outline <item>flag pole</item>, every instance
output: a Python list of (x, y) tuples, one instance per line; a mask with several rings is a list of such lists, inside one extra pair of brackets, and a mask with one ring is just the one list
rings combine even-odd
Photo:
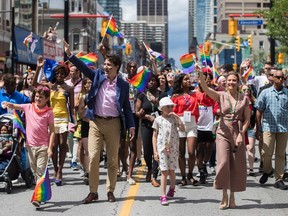
[(105, 30), (105, 32), (104, 36), (103, 36), (101, 41), (100, 44), (102, 44), (107, 32), (108, 27), (110, 23), (113, 16), (114, 15), (111, 15)]
[(153, 57), (149, 51), (144, 41), (143, 40), (143, 44), (150, 57)]

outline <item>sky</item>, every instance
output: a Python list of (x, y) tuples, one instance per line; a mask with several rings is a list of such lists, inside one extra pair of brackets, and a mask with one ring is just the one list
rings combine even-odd
[[(168, 0), (168, 41), (169, 58), (174, 58), (176, 66), (181, 69), (179, 58), (184, 54), (188, 53), (188, 0)], [(137, 19), (136, 13), (137, 7), (137, 0), (120, 0), (120, 6), (123, 10), (123, 20), (128, 21), (136, 21)], [(50, 4), (57, 7), (64, 4), (58, 0), (50, 0)]]
[[(188, 52), (188, 0), (168, 0), (168, 38), (168, 42), (169, 58), (174, 58), (177, 67), (181, 68), (179, 60), (180, 56)], [(137, 0), (121, 0), (121, 6), (123, 10), (123, 20), (128, 21), (133, 21), (137, 20), (136, 14), (137, 6), (136, 8)]]

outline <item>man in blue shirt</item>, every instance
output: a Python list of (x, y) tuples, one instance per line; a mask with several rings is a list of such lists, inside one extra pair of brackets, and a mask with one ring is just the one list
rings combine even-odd
[(256, 113), (256, 132), (259, 139), (261, 139), (260, 131), (262, 126), (263, 134), (263, 147), (261, 153), (263, 157), (263, 174), (259, 181), (262, 185), (266, 183), (272, 171), (272, 158), (274, 150), (274, 146), (276, 145), (275, 156), (275, 181), (274, 187), (285, 191), (288, 187), (284, 184), (283, 179), (285, 168), (285, 152), (287, 143), (288, 135), (288, 90), (283, 86), (284, 80), (284, 75), (282, 71), (277, 69), (274, 73), (273, 77), (274, 81), (273, 86), (262, 91), (257, 100), (256, 105), (257, 112)]
[(13, 103), (18, 104), (30, 103), (30, 98), (24, 95), (17, 91), (16, 90), (16, 78), (11, 74), (5, 74), (3, 78), (4, 83), (4, 87), (0, 90), (0, 105), (1, 103), (0, 109), (0, 115), (5, 114), (9, 111), (7, 109), (4, 105), (4, 107), (3, 109), (2, 103), (5, 102), (9, 102)]

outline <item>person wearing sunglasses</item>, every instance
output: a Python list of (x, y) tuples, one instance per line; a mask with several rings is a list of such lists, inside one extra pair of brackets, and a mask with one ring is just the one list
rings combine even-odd
[(284, 82), (284, 73), (280, 69), (276, 69), (273, 75), (273, 79), (274, 81), (273, 86), (262, 91), (258, 98), (255, 106), (257, 110), (256, 115), (256, 135), (260, 140), (262, 137), (260, 129), (262, 128), (263, 132), (263, 147), (262, 151), (263, 161), (263, 174), (259, 181), (260, 184), (265, 184), (268, 180), (268, 178), (271, 174), (273, 169), (272, 166), (272, 157), (275, 148), (275, 170), (274, 174), (275, 178), (275, 182), (274, 187), (283, 190), (287, 190), (288, 188), (285, 184), (283, 180), (284, 173), (285, 167), (285, 152), (287, 143), (288, 135), (288, 90), (283, 86)]

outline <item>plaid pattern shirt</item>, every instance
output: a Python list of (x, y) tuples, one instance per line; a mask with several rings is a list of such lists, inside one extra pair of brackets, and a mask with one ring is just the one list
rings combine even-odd
[(255, 106), (258, 110), (263, 112), (262, 128), (264, 132), (288, 132), (288, 91), (284, 86), (281, 91), (275, 91), (277, 90), (273, 86), (264, 90), (263, 90), (257, 99), (256, 106)]

